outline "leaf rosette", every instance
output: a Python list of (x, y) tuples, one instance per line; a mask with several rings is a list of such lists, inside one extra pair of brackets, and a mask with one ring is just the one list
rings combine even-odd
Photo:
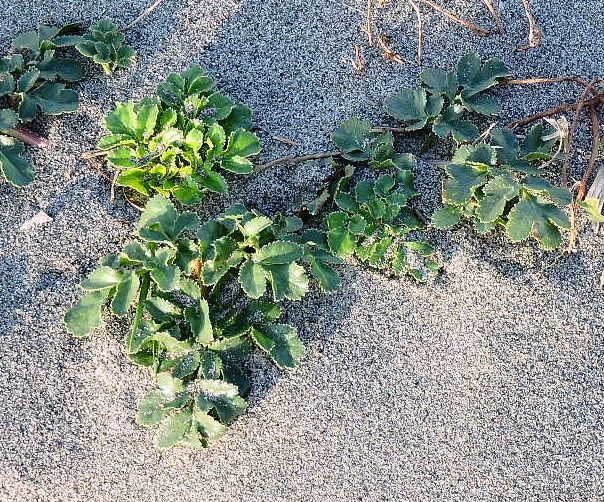
[(136, 239), (126, 244), (121, 253), (106, 257), (81, 285), (86, 293), (65, 316), (66, 327), (76, 336), (86, 336), (101, 324), (105, 304), (115, 316), (124, 316), (135, 310), (132, 325), (125, 342), (126, 353), (135, 364), (150, 368), (158, 386), (143, 398), (136, 421), (143, 426), (160, 425), (156, 445), (163, 449), (182, 443), (196, 447), (204, 446), (224, 433), (228, 425), (246, 409), (245, 397), (251, 386), (246, 366), (254, 350), (263, 353), (280, 368), (292, 368), (304, 355), (304, 347), (294, 327), (279, 321), (282, 313), (279, 303), (283, 299), (301, 299), (309, 289), (307, 269), (325, 291), (334, 291), (339, 279), (330, 266), (341, 261), (327, 249), (326, 235), (316, 231), (302, 232), (299, 218), (280, 216), (272, 219), (238, 205), (200, 226), (196, 214), (188, 212), (179, 213), (168, 199), (157, 196), (149, 200), (137, 226)]
[(227, 182), (222, 173), (250, 174), (254, 167), (250, 158), (260, 152), (259, 139), (249, 131), (251, 124), (251, 114), (249, 108), (236, 104), (229, 98), (216, 90), (213, 81), (198, 67), (194, 67), (180, 74), (171, 74), (166, 81), (158, 86), (156, 98), (143, 100), (137, 103), (117, 103), (116, 107), (106, 118), (105, 125), (110, 134), (101, 139), (99, 147), (106, 151), (109, 163), (119, 170), (117, 185), (131, 188), (143, 196), (148, 197), (158, 193), (167, 197), (173, 197), (183, 204), (199, 203), (206, 192), (227, 193)]
[(451, 162), (445, 167), (446, 175), (443, 192), (444, 207), (434, 213), (432, 221), (435, 228), (442, 229), (449, 228), (464, 218), (470, 219), (479, 233), (487, 233), (499, 226), (504, 227), (507, 237), (513, 242), (520, 242), (532, 236), (542, 249), (551, 250), (561, 246), (563, 239), (562, 234), (571, 227), (570, 219), (562, 209), (572, 203), (572, 194), (567, 190), (553, 185), (540, 175), (539, 162), (554, 160), (555, 140), (549, 139), (553, 131), (540, 125), (535, 125), (520, 142), (511, 130), (503, 128), (493, 130), (489, 144), (463, 145), (457, 149)]

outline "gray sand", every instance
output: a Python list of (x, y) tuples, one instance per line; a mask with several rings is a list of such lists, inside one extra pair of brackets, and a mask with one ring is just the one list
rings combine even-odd
[[(36, 154), (37, 181), (24, 191), (0, 183), (0, 335), (0, 500), (154, 501), (267, 500), (594, 500), (604, 498), (604, 392), (603, 295), (598, 286), (604, 239), (593, 235), (582, 220), (582, 251), (560, 260), (529, 245), (509, 246), (502, 238), (480, 239), (469, 230), (430, 234), (449, 266), (444, 277), (427, 287), (404, 280), (391, 280), (352, 264), (343, 268), (344, 287), (329, 298), (316, 294), (289, 308), (289, 316), (308, 344), (308, 354), (299, 368), (282, 375), (259, 360), (251, 411), (236, 423), (226, 438), (205, 452), (176, 449), (162, 454), (152, 449), (153, 432), (134, 425), (137, 400), (152, 386), (147, 373), (126, 362), (121, 345), (125, 324), (111, 321), (89, 341), (74, 340), (62, 329), (62, 313), (79, 296), (76, 286), (100, 257), (121, 247), (138, 215), (120, 199), (109, 203), (109, 184), (78, 155), (94, 147), (102, 132), (101, 120), (114, 101), (143, 97), (168, 73), (199, 62), (220, 81), (225, 90), (252, 107), (263, 138), (263, 159), (329, 149), (328, 133), (354, 113), (385, 121), (379, 109), (383, 99), (403, 86), (416, 84), (417, 67), (396, 65), (366, 50), (367, 74), (358, 75), (349, 62), (355, 42), (363, 44), (364, 0), (272, 0), (224, 1), (168, 0), (127, 36), (139, 51), (136, 67), (109, 79), (98, 74), (81, 85), (82, 112), (47, 122), (52, 148)], [(426, 15), (425, 64), (447, 68), (469, 49), (504, 59), (518, 76), (577, 74), (587, 77), (604, 74), (603, 0), (533, 1), (546, 35), (542, 47), (527, 53), (513, 53), (512, 46), (525, 40), (526, 30), (520, 0), (498, 1), (509, 30), (508, 36), (480, 39), (423, 8)], [(0, 49), (6, 49), (14, 35), (40, 21), (59, 23), (83, 18), (92, 21), (106, 15), (129, 22), (150, 3), (146, 0), (0, 0), (2, 19)], [(328, 169), (318, 163), (272, 170), (234, 185), (232, 196), (271, 212), (294, 205), (300, 193), (310, 192)], [(505, 118), (519, 117), (576, 96), (576, 88), (562, 87), (503, 90)], [(405, 1), (386, 8), (380, 22), (402, 54), (414, 57), (415, 27)], [(438, 204), (439, 168), (422, 162), (418, 175), (423, 207), (429, 214)], [(18, 233), (19, 225), (42, 209), (55, 220), (33, 233)], [(480, 13), (467, 16), (487, 26), (490, 22), (480, 2), (458, 0), (445, 3), (462, 11), (478, 4)], [(301, 145), (294, 150), (271, 140), (270, 135), (286, 136)], [(212, 199), (203, 211), (218, 211), (224, 200)]]

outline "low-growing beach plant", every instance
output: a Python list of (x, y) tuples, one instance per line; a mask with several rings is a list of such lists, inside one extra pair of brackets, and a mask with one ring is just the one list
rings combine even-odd
[(501, 109), (499, 102), (493, 97), (484, 92), (498, 84), (501, 79), (510, 75), (510, 71), (498, 58), (492, 58), (482, 64), (480, 56), (475, 53), (468, 53), (459, 60), (456, 72), (450, 72), (440, 69), (426, 69), (420, 73), (421, 87), (414, 89), (404, 89), (386, 99), (384, 105), (386, 112), (395, 119), (403, 122), (406, 131), (415, 131), (430, 127), (432, 133), (440, 138), (452, 137), (458, 143), (472, 141), (480, 134), (476, 124), (468, 119), (471, 113), (485, 115), (498, 115)]
[(280, 368), (293, 368), (304, 354), (304, 347), (294, 327), (281, 321), (281, 300), (300, 300), (309, 290), (309, 271), (324, 291), (334, 291), (338, 286), (338, 277), (330, 266), (341, 261), (327, 250), (326, 235), (314, 230), (303, 232), (301, 221), (295, 217), (278, 216), (273, 219), (239, 205), (230, 206), (222, 215), (200, 226), (196, 214), (188, 212), (179, 213), (167, 198), (156, 196), (149, 200), (137, 226), (136, 239), (126, 244), (120, 254), (107, 256), (82, 284), (85, 294), (65, 316), (66, 327), (76, 336), (86, 336), (101, 324), (105, 304), (113, 315), (128, 316), (134, 309), (134, 316), (125, 343), (126, 353), (133, 362), (150, 369), (156, 385), (141, 401), (137, 421), (142, 426), (159, 425), (156, 444), (161, 449), (179, 444), (202, 447), (223, 434), (227, 426), (246, 409), (245, 397), (251, 388), (246, 366), (253, 351), (261, 351)]
[(561, 208), (572, 203), (572, 196), (569, 190), (554, 186), (541, 175), (539, 164), (551, 160), (554, 155), (555, 140), (544, 140), (554, 132), (546, 129), (541, 125), (536, 125), (528, 133), (521, 143), (512, 131), (504, 128), (494, 130), (490, 136), (490, 143), (460, 146), (447, 166), (443, 192), (444, 207), (433, 214), (433, 225), (438, 229), (450, 228), (462, 218), (471, 218), (478, 233), (488, 233), (498, 225), (504, 227), (507, 237), (514, 243), (533, 237), (543, 249), (552, 250), (562, 245), (562, 230), (570, 230), (571, 224), (568, 216)]
[(126, 43), (124, 35), (110, 19), (103, 19), (90, 28), (89, 32), (82, 36), (81, 40), (77, 43), (76, 48), (82, 55), (92, 59), (94, 63), (99, 64), (109, 76), (118, 68), (128, 68), (131, 66), (135, 53), (134, 49)]
[[(74, 47), (80, 47), (84, 39), (92, 35), (79, 36), (80, 28), (78, 24), (70, 24), (63, 27), (40, 25), (37, 30), (25, 32), (14, 39), (12, 53), (0, 59), (0, 169), (5, 179), (15, 186), (22, 187), (33, 181), (34, 173), (32, 166), (22, 155), (24, 149), (23, 142), (38, 147), (46, 147), (48, 141), (23, 126), (42, 115), (59, 115), (76, 111), (80, 108), (78, 92), (65, 86), (79, 81), (85, 77), (85, 68), (70, 56), (68, 50)], [(128, 46), (123, 46), (120, 50), (122, 55)], [(120, 58), (120, 62), (125, 67), (125, 60)], [(93, 29), (92, 33), (97, 33), (98, 29)], [(122, 43), (124, 36), (120, 34)]]
[[(327, 231), (329, 250), (343, 258), (354, 257), (375, 269), (387, 269), (396, 276), (408, 275), (422, 282), (437, 273), (441, 267), (430, 244), (418, 238), (425, 226), (407, 203), (416, 195), (413, 171), (417, 163), (414, 155), (396, 152), (392, 131), (381, 132), (373, 128), (371, 122), (353, 118), (343, 123), (332, 135), (332, 140), (341, 152), (339, 156), (348, 163), (336, 166), (334, 171), (316, 199), (305, 207), (311, 215), (316, 215), (327, 206), (334, 205), (336, 210), (327, 214), (324, 219)], [(383, 172), (374, 181), (354, 179), (357, 167), (369, 166), (371, 172)]]
[(213, 81), (201, 68), (195, 66), (179, 74), (173, 72), (157, 89), (157, 97), (136, 102), (118, 103), (113, 111), (108, 114), (105, 124), (109, 134), (101, 139), (99, 148), (107, 152), (107, 161), (120, 172), (115, 184), (133, 189), (143, 196), (148, 197), (158, 193), (167, 197), (173, 197), (183, 204), (195, 204), (200, 202), (206, 192), (227, 193), (227, 182), (221, 173), (250, 174), (254, 168), (250, 158), (260, 152), (259, 140), (251, 131), (251, 113), (249, 108), (238, 104), (217, 90)]

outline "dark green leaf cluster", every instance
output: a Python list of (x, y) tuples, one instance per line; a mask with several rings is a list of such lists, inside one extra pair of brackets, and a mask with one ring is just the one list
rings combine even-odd
[(7, 181), (19, 187), (29, 184), (33, 179), (33, 168), (21, 155), (24, 146), (15, 139), (9, 138), (13, 129), (21, 123), (31, 121), (41, 114), (56, 115), (76, 111), (79, 107), (79, 98), (76, 91), (66, 88), (65, 82), (69, 83), (81, 80), (85, 74), (83, 68), (73, 60), (63, 57), (63, 50), (73, 46), (80, 38), (72, 34), (78, 29), (77, 25), (70, 25), (60, 28), (40, 25), (37, 30), (21, 34), (13, 42), (13, 53), (0, 59), (0, 168)]
[(249, 108), (235, 103), (225, 95), (215, 90), (214, 82), (197, 66), (179, 74), (173, 73), (157, 89), (157, 98), (143, 100), (137, 103), (118, 103), (113, 111), (106, 117), (106, 127), (110, 134), (101, 139), (99, 147), (108, 152), (108, 161), (120, 171), (117, 181), (118, 185), (128, 187), (147, 197), (157, 193), (168, 197), (173, 196), (183, 204), (194, 204), (201, 201), (204, 193), (209, 191), (223, 194), (227, 192), (227, 181), (217, 169), (238, 174), (250, 174), (254, 167), (249, 157), (259, 154), (259, 140), (251, 131), (251, 113)]
[(277, 302), (286, 299), (300, 300), (310, 288), (307, 268), (325, 290), (332, 291), (338, 286), (338, 277), (329, 266), (340, 260), (328, 251), (325, 234), (314, 231), (302, 232), (299, 218), (279, 216), (273, 219), (239, 205), (232, 206), (224, 214), (199, 226), (195, 213), (178, 213), (168, 199), (158, 196), (149, 200), (137, 227), (137, 239), (127, 244), (119, 255), (109, 256), (82, 284), (86, 294), (65, 316), (66, 325), (75, 336), (84, 336), (100, 325), (103, 307), (108, 304), (112, 314), (126, 316), (136, 305), (136, 313), (126, 341), (126, 351), (133, 362), (151, 369), (157, 385), (142, 401), (137, 420), (143, 426), (160, 425), (157, 440), (158, 448), (168, 448), (177, 444), (204, 446), (222, 434), (230, 423), (245, 410), (250, 384), (245, 368), (254, 349), (263, 352), (280, 368), (292, 368), (305, 352), (294, 326), (278, 322), (282, 312)]
[(408, 201), (417, 194), (414, 187), (413, 173), (409, 170), (398, 170), (394, 176), (388, 174), (380, 175), (374, 183), (365, 180), (357, 182), (353, 190), (347, 191), (344, 188), (349, 182), (345, 177), (339, 185), (335, 195), (335, 202), (340, 210), (330, 213), (326, 218), (329, 248), (340, 257), (354, 256), (373, 267), (380, 269), (388, 268), (397, 276), (408, 275), (419, 281), (425, 281), (441, 268), (435, 257), (433, 247), (428, 243), (411, 238), (410, 234), (424, 227), (417, 217), (407, 206)]
[(447, 177), (444, 184), (443, 197), (445, 206), (433, 215), (433, 226), (441, 229), (451, 227), (463, 217), (471, 219), (479, 233), (488, 233), (499, 225), (505, 227), (506, 234), (511, 241), (518, 242), (533, 236), (544, 250), (556, 249), (562, 242), (562, 231), (570, 229), (571, 224), (567, 215), (561, 208), (572, 203), (572, 195), (568, 190), (554, 186), (540, 176), (538, 162), (552, 159), (555, 140), (551, 139), (551, 130), (538, 124), (530, 130), (521, 143), (510, 129), (494, 129), (489, 144), (463, 145), (456, 151), (451, 162), (446, 167)]
[(118, 68), (130, 68), (135, 52), (132, 47), (126, 44), (124, 35), (110, 19), (103, 19), (90, 29), (88, 33), (83, 36), (80, 42), (76, 45), (76, 49), (84, 56), (92, 59), (95, 63), (99, 64), (109, 76)]
[(404, 122), (407, 131), (419, 130), (429, 126), (434, 134), (442, 139), (451, 136), (458, 143), (473, 141), (478, 135), (479, 131), (475, 124), (464, 117), (470, 112), (486, 115), (497, 115), (500, 111), (500, 104), (491, 96), (485, 95), (484, 91), (498, 84), (499, 80), (511, 74), (499, 59), (493, 58), (482, 64), (479, 54), (468, 53), (459, 60), (456, 72), (449, 72), (439, 69), (426, 69), (419, 75), (423, 86), (417, 89), (404, 89), (385, 100), (385, 111), (396, 119)]

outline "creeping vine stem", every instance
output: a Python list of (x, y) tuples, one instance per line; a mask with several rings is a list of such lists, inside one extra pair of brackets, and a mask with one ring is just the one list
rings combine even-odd
[[(134, 319), (132, 325), (129, 340), (132, 341), (138, 330), (143, 314), (145, 306), (146, 299), (149, 291), (150, 285), (150, 276), (147, 272), (142, 278), (141, 287), (139, 297), (139, 301), (136, 310)], [(131, 348), (129, 346), (129, 351)]]

